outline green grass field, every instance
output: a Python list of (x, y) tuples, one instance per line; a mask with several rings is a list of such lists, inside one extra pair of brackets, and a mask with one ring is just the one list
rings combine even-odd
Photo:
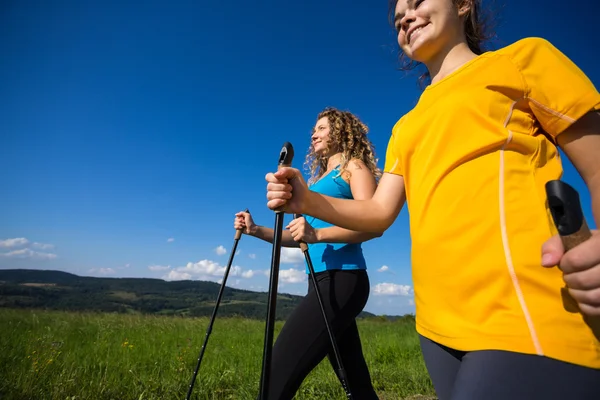
[[(116, 314), (101, 314), (0, 309), (0, 396), (3, 400), (18, 399), (102, 400), (107, 399), (184, 399), (204, 340), (209, 319)], [(258, 393), (263, 349), (264, 321), (235, 318), (221, 318), (217, 316), (193, 390), (193, 399), (255, 399)], [(374, 385), (381, 399), (400, 399), (420, 395), (430, 396), (434, 393), (422, 360), (413, 321), (407, 320), (391, 321), (369, 319), (359, 321), (365, 356), (370, 368)], [(324, 360), (305, 380), (295, 399), (345, 399), (344, 393), (328, 361)], [(275, 329), (275, 338), (283, 323), (278, 322)]]

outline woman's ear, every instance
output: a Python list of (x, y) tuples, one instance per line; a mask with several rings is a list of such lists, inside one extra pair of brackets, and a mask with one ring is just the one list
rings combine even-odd
[(472, 2), (474, 1), (472, 0), (461, 0), (458, 5), (458, 9), (459, 17), (462, 17), (469, 14), (473, 6)]

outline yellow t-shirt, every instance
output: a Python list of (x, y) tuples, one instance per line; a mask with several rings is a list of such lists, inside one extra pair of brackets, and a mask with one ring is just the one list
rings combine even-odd
[(395, 124), (387, 151), (384, 172), (402, 175), (405, 179), (412, 245), (412, 270), (415, 293), (417, 332), (433, 340), (459, 350), (495, 349), (542, 355), (582, 365), (600, 368), (600, 344), (579, 314), (566, 312), (560, 294), (564, 284), (560, 269), (541, 267), (541, 245), (556, 231), (546, 205), (545, 182), (562, 176), (562, 166), (554, 139), (576, 120), (593, 109), (600, 110), (600, 95), (591, 82), (572, 62), (548, 42), (538, 38), (526, 38), (497, 51), (485, 53), (470, 61), (440, 81), (427, 87), (414, 108)]

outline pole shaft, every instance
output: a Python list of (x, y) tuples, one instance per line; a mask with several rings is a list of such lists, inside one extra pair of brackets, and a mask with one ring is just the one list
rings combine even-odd
[(263, 358), (262, 371), (259, 392), (259, 400), (268, 400), (268, 392), (270, 380), (272, 350), (274, 331), (274, 327), (276, 311), (276, 305), (278, 282), (281, 247), (281, 239), (282, 235), (284, 212), (276, 212), (272, 258), (268, 298), (268, 304), (265, 329), (265, 334), (263, 352)]
[(230, 255), (221, 286), (219, 290), (216, 302), (206, 333), (204, 341), (197, 362), (192, 378), (190, 382), (186, 398), (186, 400), (190, 400), (195, 381), (201, 364), (209, 337), (212, 331), (212, 329), (224, 291), (227, 280), (240, 237), (242, 231), (238, 230), (236, 233), (233, 246)]

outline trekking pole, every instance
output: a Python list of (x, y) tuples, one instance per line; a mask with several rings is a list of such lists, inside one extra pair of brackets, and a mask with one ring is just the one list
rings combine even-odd
[[(331, 343), (338, 368), (337, 374), (346, 395), (346, 399), (354, 399), (350, 391), (345, 370), (342, 363), (336, 340), (329, 325), (329, 323), (316, 278), (313, 265), (308, 250), (308, 245), (303, 241), (299, 242), (301, 250), (304, 254), (306, 262), (308, 266), (309, 272), (311, 278), (324, 320), (325, 324)], [(295, 219), (303, 216), (300, 214), (294, 214)]]
[[(224, 275), (223, 281), (219, 290), (215, 306), (206, 332), (205, 339), (200, 352), (195, 370), (187, 392), (186, 400), (190, 399), (195, 381), (206, 347), (210, 335), (212, 331), (212, 327), (216, 317), (218, 309), (224, 290), (233, 260), (239, 240), (242, 235), (242, 230), (237, 228), (234, 238), (234, 242), (227, 266)], [(247, 208), (244, 212), (250, 212)]]
[[(266, 319), (265, 333), (263, 353), (262, 370), (259, 391), (259, 400), (268, 400), (268, 395), (271, 363), (271, 359), (275, 317), (279, 269), (284, 212), (280, 210), (275, 210), (275, 220), (274, 237), (272, 251), (272, 257), (268, 298), (268, 305)], [(285, 142), (280, 152), (278, 168), (291, 166), (292, 161), (294, 154), (293, 147), (290, 142)]]
[[(547, 182), (545, 186), (547, 195), (548, 202), (552, 217), (562, 241), (565, 252), (569, 250), (591, 238), (591, 232), (584, 217), (577, 191), (565, 182), (558, 180), (552, 180)], [(564, 307), (568, 312), (576, 313), (580, 311), (577, 302), (573, 299), (566, 286), (561, 289)], [(583, 319), (590, 328), (595, 336), (600, 340), (600, 318), (586, 315), (583, 315)]]

